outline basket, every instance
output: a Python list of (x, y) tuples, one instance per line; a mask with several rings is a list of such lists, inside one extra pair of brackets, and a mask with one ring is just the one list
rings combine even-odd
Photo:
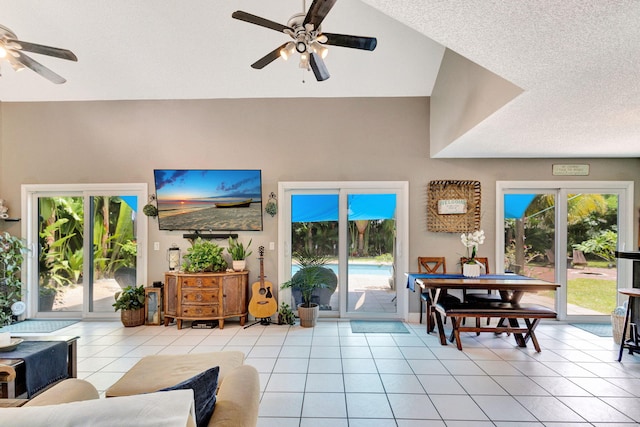
[(144, 308), (133, 310), (121, 310), (121, 321), (125, 327), (132, 327), (144, 325), (145, 321), (145, 312)]
[[(446, 232), (465, 233), (474, 231), (480, 229), (481, 197), (481, 192), (480, 181), (440, 180), (430, 181), (428, 188), (427, 215), (427, 230), (431, 232)], [(451, 199), (456, 200), (462, 200), (466, 202), (466, 212), (462, 213), (448, 214), (440, 214), (438, 210), (439, 201)]]
[[(622, 332), (624, 327), (625, 315), (621, 315), (612, 313), (611, 318), (612, 329), (614, 342), (617, 344), (621, 344)], [(630, 328), (628, 328), (626, 332), (625, 341), (630, 339)]]

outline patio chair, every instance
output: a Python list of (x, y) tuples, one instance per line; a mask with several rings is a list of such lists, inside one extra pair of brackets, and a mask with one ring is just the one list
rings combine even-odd
[(584, 254), (582, 250), (573, 250), (573, 255), (571, 259), (571, 264), (573, 268), (577, 267), (578, 266), (586, 267), (588, 264)]

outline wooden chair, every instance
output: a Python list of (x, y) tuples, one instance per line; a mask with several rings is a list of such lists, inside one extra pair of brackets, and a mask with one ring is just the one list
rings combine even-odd
[[(466, 290), (463, 290), (463, 301), (468, 302), (499, 302), (502, 300), (500, 295), (496, 294), (489, 290), (485, 293), (467, 293)], [(484, 257), (477, 257), (475, 258), (484, 268), (483, 274), (490, 274), (489, 263), (488, 258)], [(462, 270), (462, 265), (468, 260), (465, 256), (460, 258), (461, 272)], [(480, 319), (478, 318), (476, 319), (477, 327), (479, 328)], [(489, 324), (491, 319), (487, 317), (487, 325)], [(465, 320), (463, 317), (463, 325)]]
[[(446, 274), (446, 261), (444, 257), (418, 257), (418, 273), (435, 274)], [(423, 311), (424, 311), (426, 315), (427, 331), (429, 332), (433, 330), (435, 326), (434, 321), (435, 313), (435, 309), (430, 300), (430, 293), (422, 291), (420, 293), (420, 323), (422, 323)], [(459, 299), (453, 296), (442, 294), (441, 298), (455, 298), (459, 303)]]
[(583, 268), (587, 266), (588, 264), (584, 254), (583, 251), (574, 249), (572, 253), (573, 256), (571, 260), (571, 264), (572, 268), (575, 268), (579, 266), (583, 267)]

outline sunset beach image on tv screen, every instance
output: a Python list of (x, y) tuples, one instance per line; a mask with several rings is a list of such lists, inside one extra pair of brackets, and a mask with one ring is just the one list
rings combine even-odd
[(261, 170), (198, 170), (158, 169), (154, 171), (159, 226), (161, 230), (226, 231), (262, 231), (262, 211)]

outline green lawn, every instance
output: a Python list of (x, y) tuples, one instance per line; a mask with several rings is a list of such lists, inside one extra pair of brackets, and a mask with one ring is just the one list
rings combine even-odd
[(577, 279), (573, 279), (568, 282), (568, 303), (576, 305), (606, 314), (610, 314), (616, 307), (616, 282), (611, 280), (603, 280), (587, 278), (581, 278)]

